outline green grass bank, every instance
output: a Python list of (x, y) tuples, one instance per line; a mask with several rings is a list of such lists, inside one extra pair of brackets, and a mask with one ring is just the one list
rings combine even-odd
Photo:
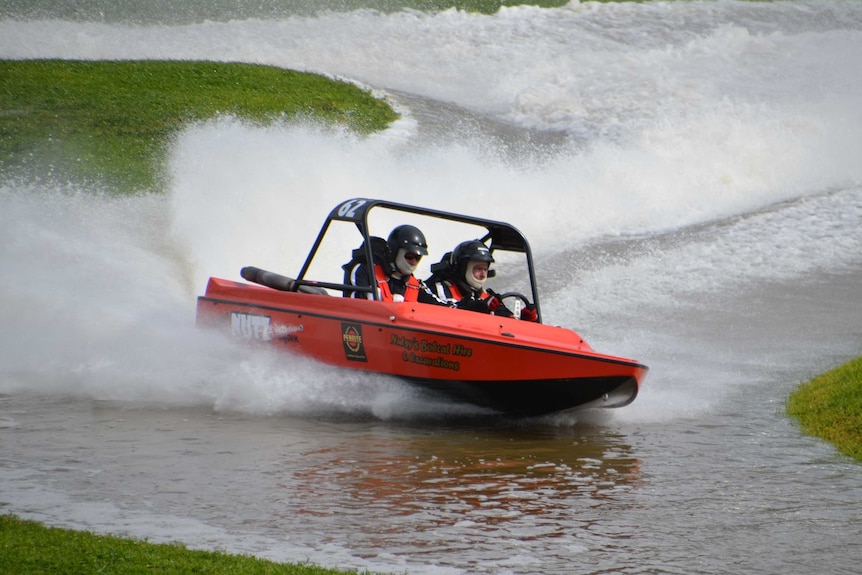
[(840, 452), (862, 462), (862, 356), (827, 372), (800, 386), (788, 398), (786, 409), (788, 415), (796, 419), (805, 433), (822, 438), (832, 443)]
[(281, 564), (249, 556), (229, 555), (221, 552), (190, 550), (179, 544), (159, 544), (44, 526), (36, 522), (23, 520), (13, 515), (0, 515), (0, 573), (7, 575), (125, 575), (148, 574), (171, 575), (338, 575), (358, 572), (328, 569), (308, 564)]
[(227, 115), (263, 125), (301, 118), (331, 126), (342, 126), (362, 135), (384, 129), (399, 116), (388, 104), (356, 86), (317, 75), (260, 65), (181, 61), (77, 61), (55, 60), (10, 61), (0, 61), (0, 173), (22, 173), (25, 177), (103, 183), (122, 192), (161, 189), (165, 183), (162, 169), (171, 137), (191, 123)]

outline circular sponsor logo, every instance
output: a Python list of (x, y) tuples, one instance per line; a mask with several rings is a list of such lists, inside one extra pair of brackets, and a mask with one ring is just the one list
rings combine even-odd
[(343, 332), (343, 340), (346, 347), (352, 352), (358, 352), (362, 345), (362, 334), (353, 326), (347, 326)]

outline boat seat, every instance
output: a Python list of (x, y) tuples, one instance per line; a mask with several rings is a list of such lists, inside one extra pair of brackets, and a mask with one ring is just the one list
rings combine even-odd
[[(351, 260), (342, 266), (344, 273), (344, 278), (343, 283), (346, 285), (355, 285), (353, 281), (353, 275), (357, 267), (367, 263), (366, 250), (366, 245), (364, 241), (361, 245), (352, 251)], [(371, 245), (374, 262), (384, 267), (389, 266), (388, 260), (389, 248), (386, 240), (381, 237), (370, 235), (368, 239)], [(344, 290), (343, 297), (354, 297), (355, 292), (351, 290)]]

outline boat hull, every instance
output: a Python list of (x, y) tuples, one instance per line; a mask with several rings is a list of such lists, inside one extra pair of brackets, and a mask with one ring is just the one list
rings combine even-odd
[(634, 400), (648, 369), (635, 361), (596, 353), (574, 330), (419, 303), (393, 303), (278, 290), (211, 277), (205, 294), (197, 299), (198, 325), (213, 326), (243, 338), (261, 341), (337, 366), (392, 375), (457, 399), (517, 416), (541, 415), (583, 406), (620, 407)]

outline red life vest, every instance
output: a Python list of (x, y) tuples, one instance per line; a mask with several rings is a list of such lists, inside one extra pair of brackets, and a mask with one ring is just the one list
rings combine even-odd
[[(446, 287), (450, 293), (452, 298), (456, 301), (462, 300), (464, 296), (461, 292), (456, 283), (452, 282), (447, 282)], [(480, 300), (489, 298), (491, 294), (483, 289), (481, 293), (478, 298)]]
[[(394, 301), (393, 294), (389, 284), (389, 278), (385, 273), (381, 265), (375, 264), (374, 267), (375, 276), (378, 284), (381, 300), (390, 302)], [(419, 281), (412, 274), (408, 279), (405, 292), (403, 295), (405, 302), (414, 302), (418, 301), (419, 291), (421, 288)]]

